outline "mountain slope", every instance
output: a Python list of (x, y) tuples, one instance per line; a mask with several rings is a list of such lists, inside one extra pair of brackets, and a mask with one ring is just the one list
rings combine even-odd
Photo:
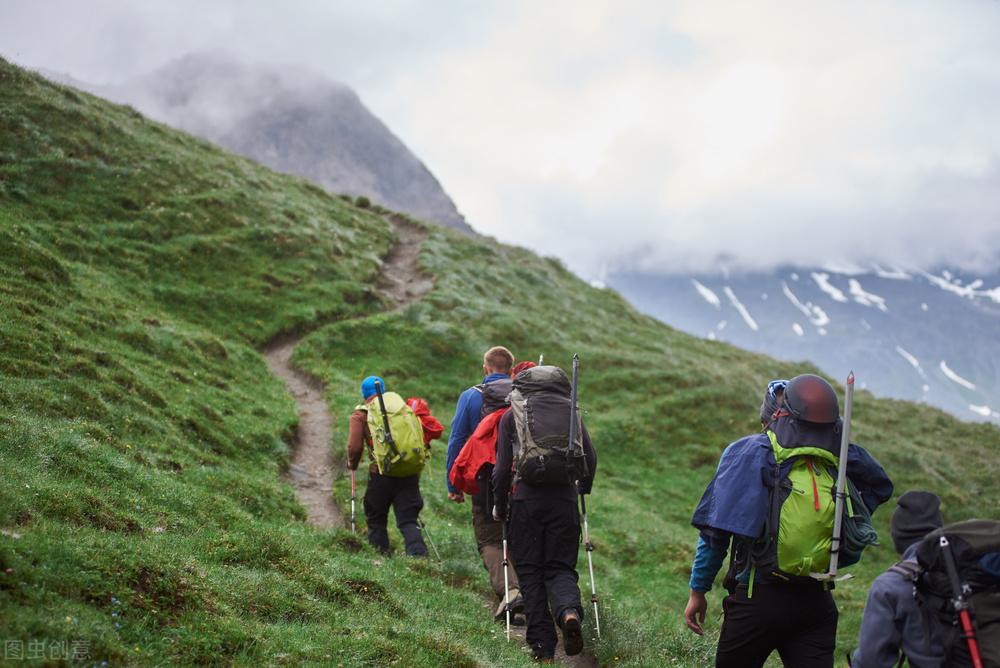
[[(0, 624), (6, 638), (80, 640), (98, 662), (156, 664), (530, 665), (526, 653), (505, 640), (483, 606), (487, 588), (468, 524), (468, 508), (446, 501), (440, 448), (423, 479), (426, 521), (444, 562), (380, 558), (348, 532), (312, 530), (288, 485), (280, 481), (295, 416), (292, 403), (256, 349), (282, 331), (308, 332), (293, 360), (324, 381), (335, 420), (334, 453), (340, 458), (347, 412), (357, 401), (357, 381), (379, 371), (394, 390), (426, 396), (445, 423), (459, 392), (477, 381), (482, 351), (491, 343), (507, 343), (518, 356), (567, 365), (573, 351), (583, 359), (579, 396), (601, 460), (590, 511), (605, 638), (593, 648), (604, 665), (706, 665), (713, 639), (691, 637), (680, 621), (695, 538), (688, 517), (726, 442), (754, 429), (760, 391), (768, 379), (811, 369), (683, 334), (635, 311), (613, 291), (590, 288), (551, 259), (432, 226), (419, 259), (435, 285), (420, 302), (394, 314), (378, 286), (378, 273), (397, 236), (382, 217), (101, 100), (55, 85), (0, 60), (0, 467), (9, 484), (0, 489)], [(949, 519), (992, 513), (1000, 429), (961, 422), (935, 409), (858, 394), (856, 434), (891, 470), (900, 491), (920, 486), (941, 492)], [(867, 555), (854, 581), (836, 590), (842, 608), (841, 649), (853, 643), (867, 580), (895, 559), (884, 545)], [(349, 493), (342, 478), (333, 489), (343, 508)], [(875, 518), (884, 532), (889, 513), (880, 510)], [(715, 632), (716, 593), (709, 633)]]
[(386, 126), (365, 107), (353, 89), (302, 68), (290, 66), (245, 65), (221, 52), (189, 54), (159, 69), (116, 86), (88, 87), (95, 93), (118, 102), (130, 104), (154, 118), (201, 137), (280, 172), (302, 176), (333, 192), (367, 197), (384, 206), (469, 233), (473, 232), (432, 173)]
[(931, 273), (912, 270), (874, 268), (865, 270), (783, 268), (769, 273), (659, 277), (622, 273), (609, 281), (643, 311), (685, 331), (787, 359), (810, 359), (827, 372), (841, 374), (855, 368), (862, 386), (880, 395), (916, 401), (944, 408), (963, 419), (1000, 421), (1000, 350), (996, 346), (1000, 322), (1000, 286), (1000, 275), (970, 276), (943, 270)]

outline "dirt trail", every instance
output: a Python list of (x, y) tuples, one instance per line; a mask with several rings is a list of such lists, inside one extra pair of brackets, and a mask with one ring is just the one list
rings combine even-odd
[[(263, 350), (270, 372), (282, 380), (298, 406), (299, 420), (289, 468), (283, 479), (292, 484), (300, 501), (307, 511), (309, 524), (322, 529), (344, 526), (344, 517), (332, 497), (333, 479), (338, 472), (334, 465), (331, 447), (333, 417), (323, 396), (324, 386), (319, 380), (294, 367), (290, 361), (293, 353), (302, 336), (280, 338)], [(387, 218), (395, 227), (399, 239), (384, 261), (380, 287), (391, 300), (393, 310), (400, 310), (417, 301), (433, 287), (432, 280), (420, 272), (418, 259), (421, 245), (427, 236), (426, 230), (398, 216), (388, 214)]]
[[(572, 668), (598, 668), (597, 658), (587, 653), (586, 647), (583, 653), (571, 657), (566, 655), (563, 648), (561, 631), (557, 630), (557, 634), (559, 641), (556, 648), (555, 657), (555, 662), (560, 665), (568, 666)], [(526, 627), (511, 625), (511, 642), (527, 646), (526, 639)], [(488, 603), (486, 607), (492, 615), (496, 606), (492, 606)], [(505, 620), (501, 620), (500, 623), (505, 625)], [(589, 643), (589, 639), (585, 642)]]

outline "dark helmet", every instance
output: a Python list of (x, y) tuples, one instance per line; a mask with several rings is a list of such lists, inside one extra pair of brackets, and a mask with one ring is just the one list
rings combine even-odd
[(812, 374), (805, 374), (794, 377), (787, 385), (784, 392), (784, 405), (791, 415), (797, 419), (812, 423), (823, 424), (833, 424), (838, 420), (839, 416), (838, 398), (834, 389), (827, 381), (820, 377)]

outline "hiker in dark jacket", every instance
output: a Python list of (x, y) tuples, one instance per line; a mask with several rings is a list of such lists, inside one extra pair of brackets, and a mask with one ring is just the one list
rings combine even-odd
[[(464, 391), (458, 399), (455, 416), (452, 422), (446, 461), (446, 481), (449, 499), (459, 503), (464, 502), (465, 494), (453, 486), (450, 479), (450, 474), (456, 460), (463, 447), (487, 413), (500, 407), (511, 388), (511, 372), (514, 362), (513, 354), (504, 346), (493, 346), (483, 356), (483, 382)], [(513, 614), (520, 615), (523, 611), (523, 602), (516, 573), (511, 569), (508, 574), (508, 588), (505, 592), (501, 529), (500, 523), (494, 520), (491, 513), (492, 503), (488, 498), (490, 467), (485, 467), (481, 474), (484, 484), (480, 484), (480, 493), (470, 497), (473, 528), (478, 551), (498, 602), (494, 617), (499, 620), (505, 615), (508, 601)]]
[[(827, 585), (809, 576), (812, 570), (826, 569), (821, 563), (809, 569), (807, 559), (829, 558), (829, 548), (811, 542), (801, 546), (813, 550), (797, 563), (799, 574), (790, 576), (780, 570), (781, 558), (775, 539), (779, 527), (770, 525), (773, 514), (771, 489), (789, 482), (794, 468), (804, 477), (807, 489), (794, 488), (801, 496), (786, 492), (789, 499), (804, 499), (808, 509), (833, 511), (833, 479), (826, 475), (822, 496), (817, 481), (827, 467), (814, 464), (838, 451), (842, 427), (836, 393), (826, 380), (808, 374), (791, 379), (785, 388), (781, 405), (763, 434), (750, 435), (728, 446), (721, 457), (718, 469), (695, 511), (691, 524), (700, 531), (690, 582), (690, 597), (684, 614), (687, 625), (694, 633), (702, 634), (707, 608), (705, 593), (710, 590), (730, 548), (735, 552), (725, 584), (730, 594), (723, 603), (724, 619), (716, 654), (716, 667), (753, 668), (763, 666), (771, 652), (778, 651), (785, 666), (832, 668), (839, 613)], [(847, 476), (856, 486), (867, 509), (872, 511), (891, 497), (893, 485), (880, 465), (862, 448), (851, 443), (848, 451)]]
[[(357, 470), (364, 452), (368, 451), (370, 463), (368, 481), (363, 502), (368, 530), (367, 536), (370, 544), (383, 553), (390, 554), (390, 549), (387, 525), (390, 506), (394, 510), (397, 527), (403, 537), (406, 553), (411, 556), (427, 556), (427, 551), (418, 523), (419, 514), (424, 505), (419, 486), (420, 473), (404, 477), (394, 477), (380, 474), (372, 450), (372, 436), (368, 424), (366, 407), (377, 401), (375, 382), (379, 382), (384, 392), (385, 388), (384, 380), (376, 376), (369, 376), (361, 383), (361, 392), (365, 403), (354, 411), (349, 418), (349, 432), (347, 444), (347, 467), (353, 471)], [(439, 434), (437, 421), (428, 411), (427, 415), (420, 418), (424, 443), (427, 448), (435, 433)]]
[[(515, 471), (515, 463), (522, 448), (515, 411), (511, 409), (500, 419), (496, 461), (492, 483), (495, 502), (494, 517), (509, 521), (509, 544), (521, 586), (527, 620), (526, 639), (536, 659), (546, 661), (552, 659), (558, 640), (553, 620), (560, 626), (566, 655), (579, 654), (583, 648), (582, 626), (583, 612), (576, 568), (581, 536), (581, 519), (577, 504), (579, 494), (590, 494), (597, 465), (596, 454), (585, 425), (580, 419), (580, 435), (585, 472), (578, 485), (571, 481), (530, 484)], [(514, 388), (531, 374), (559, 374), (565, 391), (563, 412), (552, 409), (553, 415), (543, 415), (538, 407), (532, 415), (532, 428), (542, 425), (547, 419), (558, 424), (564, 435), (569, 423), (569, 380), (561, 369), (543, 366), (528, 370), (516, 376)]]
[(925, 624), (913, 593), (912, 575), (917, 570), (916, 547), (925, 535), (943, 526), (939, 496), (923, 491), (910, 491), (899, 497), (891, 522), (892, 542), (902, 561), (876, 578), (869, 591), (858, 640), (858, 647), (850, 664), (855, 668), (892, 668), (899, 665), (901, 655), (905, 656), (911, 668), (938, 668), (944, 665), (945, 651), (940, 639), (933, 632), (933, 625)]

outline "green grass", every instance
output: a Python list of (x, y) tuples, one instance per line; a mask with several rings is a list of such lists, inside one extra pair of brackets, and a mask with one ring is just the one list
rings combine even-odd
[[(811, 369), (684, 335), (636, 312), (611, 291), (590, 288), (551, 259), (433, 227), (420, 259), (436, 286), (420, 303), (390, 316), (375, 285), (381, 260), (393, 242), (392, 228), (374, 211), (236, 157), (114, 105), (51, 83), (0, 60), (0, 474), (0, 638), (87, 641), (91, 659), (133, 664), (529, 665), (524, 651), (506, 643), (482, 605), (488, 586), (473, 543), (468, 508), (445, 500), (442, 446), (438, 448), (423, 483), (428, 526), (444, 562), (381, 558), (345, 531), (321, 532), (306, 526), (292, 490), (279, 480), (297, 417), (291, 399), (267, 371), (258, 347), (282, 332), (309, 332), (294, 360), (328, 383), (328, 399), (337, 420), (334, 447), (339, 457), (360, 378), (377, 371), (400, 393), (424, 395), (446, 423), (459, 392), (479, 380), (481, 352), (497, 342), (510, 346), (517, 356), (567, 365), (574, 351), (582, 355), (581, 403), (601, 461), (590, 509), (605, 638), (594, 649), (606, 666), (707, 665), (714, 649), (710, 638), (698, 640), (682, 627), (689, 566), (696, 538), (687, 520), (726, 443), (752, 430), (765, 381)], [(948, 520), (992, 513), (1000, 429), (961, 422), (933, 409), (858, 393), (855, 434), (888, 468), (900, 492), (921, 486), (942, 494)], [(853, 644), (868, 580), (894, 560), (886, 539), (836, 592), (842, 611), (839, 648)], [(719, 596), (711, 598), (710, 628), (717, 633)], [(340, 479), (334, 496), (346, 506), (347, 482)], [(884, 532), (890, 512), (875, 515)]]

